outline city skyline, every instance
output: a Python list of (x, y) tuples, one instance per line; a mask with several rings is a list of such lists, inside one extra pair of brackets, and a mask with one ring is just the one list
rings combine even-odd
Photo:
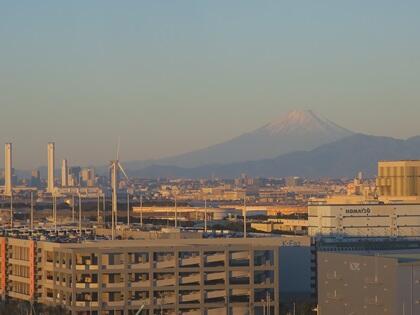
[[(201, 152), (205, 154), (206, 150), (212, 150), (216, 149), (220, 146), (231, 146), (237, 139), (243, 141), (244, 137), (250, 136), (251, 144), (257, 140), (252, 138), (254, 134), (262, 131), (269, 132), (273, 132), (272, 136), (278, 136), (280, 141), (288, 133), (287, 128), (300, 128), (305, 127), (302, 131), (303, 140), (310, 141), (309, 134), (315, 132), (327, 132), (327, 129), (323, 130), (310, 130), (313, 128), (319, 128), (312, 123), (328, 123), (347, 132), (351, 137), (366, 136), (375, 139), (387, 139), (388, 141), (399, 140), (415, 141), (420, 134), (405, 138), (399, 138), (391, 136), (375, 135), (364, 134), (338, 125), (334, 122), (325, 117), (319, 116), (311, 110), (293, 110), (278, 118), (273, 120), (268, 123), (232, 138), (228, 138), (218, 143), (212, 144), (204, 144), (200, 147), (193, 148), (187, 151), (183, 151), (144, 160), (139, 158), (130, 159), (123, 159), (123, 162), (127, 162), (136, 169), (140, 167), (163, 164), (174, 165), (180, 160), (186, 157), (190, 159)], [(81, 160), (73, 157), (78, 153), (69, 150), (69, 148), (59, 145), (58, 162), (70, 162), (72, 166), (94, 167), (98, 167), (102, 168), (109, 164), (117, 152), (121, 150), (120, 146), (121, 138), (117, 137), (116, 143), (111, 143), (108, 149), (111, 149), (110, 156), (97, 160)], [(41, 143), (41, 146), (36, 148), (36, 155), (31, 156), (31, 165), (22, 164), (22, 159), (26, 156), (16, 157), (14, 152), (13, 169), (27, 173), (33, 170), (47, 168), (49, 157), (49, 150), (45, 150), (50, 144), (55, 145), (55, 141)], [(301, 116), (312, 115), (314, 120), (320, 119), (320, 122), (310, 121), (289, 121), (290, 117), (296, 115)], [(290, 124), (290, 126), (284, 126), (286, 130), (276, 130), (271, 128), (279, 127), (285, 123)], [(5, 162), (5, 156), (0, 154), (0, 162), (3, 166)], [(287, 152), (273, 155), (273, 157), (279, 157), (284, 156)], [(17, 154), (24, 154), (25, 148), (20, 148)], [(299, 153), (299, 150), (291, 149), (290, 153)], [(188, 166), (190, 162), (186, 162), (184, 167), (195, 167), (195, 165)], [(262, 161), (262, 158), (249, 159), (255, 161)], [(55, 172), (61, 170), (61, 167), (54, 167)], [(14, 142), (5, 142), (5, 145), (14, 144)], [(313, 147), (318, 148), (321, 144), (314, 144)], [(297, 119), (306, 119), (309, 117), (299, 117)], [(212, 162), (200, 164), (204, 166)], [(17, 167), (15, 167), (15, 160), (17, 160)], [(39, 159), (34, 158), (37, 154)], [(227, 161), (222, 164), (229, 164)], [(83, 152), (88, 154), (92, 152)], [(342, 134), (338, 139), (343, 136)]]
[[(222, 142), (202, 148), (198, 148), (185, 152), (148, 160), (122, 160), (128, 165), (130, 170), (135, 172), (145, 168), (163, 165), (174, 167), (180, 166), (187, 169), (194, 169), (198, 166), (211, 167), (216, 161), (215, 153), (221, 157), (230, 155), (236, 150), (243, 151), (242, 145), (247, 147), (248, 154), (254, 150), (259, 151), (262, 147), (254, 146), (260, 142), (265, 142), (266, 147), (281, 145), (278, 149), (270, 150), (273, 158), (280, 159), (287, 156), (291, 153), (295, 155), (309, 154), (321, 150), (326, 150), (336, 143), (336, 147), (358, 145), (357, 142), (363, 139), (369, 140), (371, 146), (380, 146), (376, 154), (385, 154), (385, 159), (389, 159), (391, 155), (397, 157), (392, 151), (390, 144), (396, 145), (398, 142), (400, 153), (400, 159), (410, 158), (414, 152), (409, 153), (405, 152), (404, 146), (411, 146), (415, 144), (420, 136), (414, 136), (406, 139), (362, 134), (338, 125), (326, 118), (318, 115), (312, 111), (305, 111), (295, 110), (258, 128)], [(59, 144), (58, 156), (50, 158), (50, 152), (56, 152), (50, 150), (50, 145), (55, 146), (55, 142), (44, 143), (36, 149), (41, 152), (41, 158), (39, 163), (32, 159), (33, 167), (23, 168), (19, 162), (15, 168), (15, 153), (13, 153), (13, 170), (19, 171), (20, 176), (28, 177), (31, 171), (44, 169), (45, 174), (49, 173), (49, 160), (59, 163), (53, 167), (56, 177), (63, 179), (62, 162), (69, 166), (90, 168), (97, 167), (103, 172), (112, 159), (121, 151), (120, 144), (120, 138), (117, 138), (117, 144), (110, 144), (114, 149), (113, 156), (101, 163), (101, 160), (97, 161), (80, 162), (73, 158), (73, 153)], [(261, 152), (256, 154), (254, 158), (247, 157), (242, 151), (242, 156), (238, 155), (240, 161), (252, 161), (262, 163), (266, 163)], [(6, 162), (6, 157), (11, 158), (9, 151), (13, 143), (5, 142), (4, 155), (0, 155), (0, 163), (4, 166)], [(207, 155), (213, 156), (207, 163), (199, 158)], [(220, 166), (230, 166), (229, 160), (222, 160)], [(12, 163), (5, 167), (0, 166), (0, 170), (6, 171)], [(162, 176), (157, 169), (153, 177)], [(286, 147), (289, 151), (282, 151)], [(17, 152), (21, 154), (24, 149)], [(371, 175), (371, 171), (366, 172)], [(243, 172), (247, 172), (244, 168)]]
[[(67, 4), (44, 1), (37, 4), (0, 3), (0, 37), (3, 43), (0, 80), (1, 84), (0, 103), (2, 110), (0, 121), (0, 141), (14, 143), (16, 169), (31, 169), (45, 164), (44, 144), (51, 141), (58, 143), (59, 158), (68, 158), (76, 165), (105, 164), (115, 156), (115, 146), (120, 135), (122, 160), (144, 160), (174, 155), (222, 142), (259, 127), (293, 109), (311, 109), (344, 127), (362, 133), (405, 138), (420, 134), (417, 120), (419, 99), (420, 47), (415, 40), (420, 24), (416, 16), (420, 5), (413, 1), (396, 4), (390, 1), (355, 2), (343, 4), (333, 2), (294, 4), (286, 2), (231, 2), (205, 1), (193, 4), (175, 1), (170, 4), (162, 2), (144, 3), (126, 2), (122, 5), (95, 1), (88, 4), (77, 1)], [(394, 123), (397, 116), (405, 123)]]
[(419, 2), (383, 0), (324, 1), (250, 0), (58, 1), (0, 1), (0, 315), (289, 315), (420, 314), (420, 205), (420, 81)]

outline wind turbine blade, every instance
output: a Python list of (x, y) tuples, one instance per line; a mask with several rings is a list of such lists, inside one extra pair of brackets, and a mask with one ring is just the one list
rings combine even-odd
[(118, 165), (121, 171), (127, 180), (129, 181), (129, 178), (122, 166), (118, 161)]
[(120, 139), (121, 141), (120, 137), (118, 137), (117, 150), (117, 154), (116, 159), (118, 162), (119, 158), (120, 144)]
[(138, 311), (137, 311), (136, 315), (140, 315), (145, 306), (144, 303)]

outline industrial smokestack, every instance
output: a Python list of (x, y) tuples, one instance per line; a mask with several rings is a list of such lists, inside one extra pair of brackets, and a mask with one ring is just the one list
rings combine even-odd
[(67, 187), (68, 185), (68, 163), (66, 159), (64, 159), (62, 160), (61, 171), (61, 186), (63, 187)]
[(12, 172), (13, 168), (12, 163), (12, 143), (6, 143), (5, 146), (5, 195), (9, 195), (9, 197), (12, 193)]

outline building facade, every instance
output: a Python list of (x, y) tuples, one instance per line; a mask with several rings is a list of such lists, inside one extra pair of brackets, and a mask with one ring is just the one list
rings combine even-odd
[(380, 196), (386, 198), (420, 198), (420, 160), (407, 160), (405, 161), (380, 161), (378, 164), (378, 174), (376, 183)]
[(320, 252), (318, 256), (318, 305), (319, 313), (326, 315), (332, 315), (341, 314), (345, 315), (354, 314), (382, 315), (386, 314), (395, 315), (411, 315), (420, 314), (420, 288), (419, 284), (420, 268), (420, 250), (414, 251), (399, 251), (391, 253), (370, 252), (358, 253)]
[(84, 242), (80, 244), (69, 244), (8, 238), (0, 238), (0, 293), (5, 297), (51, 305), (64, 305), (72, 315), (134, 315), (142, 307), (142, 314), (279, 314), (279, 251), (285, 240), (281, 238), (213, 239), (149, 240)]
[(385, 204), (377, 202), (376, 203), (342, 204), (330, 204), (314, 203), (309, 205), (308, 210), (309, 227), (308, 230), (309, 235), (315, 237), (322, 236), (361, 237), (420, 237), (420, 204)]

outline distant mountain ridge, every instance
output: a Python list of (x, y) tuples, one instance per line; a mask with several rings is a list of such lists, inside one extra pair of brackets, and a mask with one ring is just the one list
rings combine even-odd
[(233, 178), (245, 173), (250, 176), (258, 177), (272, 177), (301, 176), (311, 178), (319, 178), (326, 177), (333, 178), (352, 177), (360, 170), (368, 176), (374, 176), (377, 171), (377, 162), (381, 160), (420, 159), (420, 136), (413, 137), (406, 140), (396, 139), (388, 137), (372, 136), (360, 134), (355, 134), (309, 151), (298, 151), (279, 156), (273, 159), (265, 159), (255, 161), (208, 165), (192, 168), (184, 168), (175, 166), (159, 165), (150, 166), (142, 170), (132, 170), (133, 175), (145, 177), (167, 177), (190, 178), (201, 178), (213, 176), (224, 178)]
[[(382, 160), (420, 159), (420, 135), (405, 140), (386, 137), (357, 134), (315, 114), (311, 111), (292, 111), (286, 115), (276, 119), (252, 132), (244, 134), (226, 142), (188, 153), (163, 159), (155, 160), (122, 162), (130, 176), (136, 176), (154, 178), (160, 177), (179, 178), (202, 178), (214, 176), (225, 178), (232, 178), (237, 177), (244, 173), (256, 177), (272, 177), (301, 176), (311, 178), (330, 178), (353, 177), (357, 172), (362, 171), (368, 176), (374, 176), (377, 172), (377, 161)], [(104, 165), (96, 168), (97, 174), (108, 175), (108, 166)], [(19, 177), (30, 177), (30, 172), (17, 170)], [(45, 177), (46, 167), (40, 167), (41, 173)]]
[(294, 110), (251, 132), (243, 134), (228, 141), (183, 154), (175, 156), (152, 161), (130, 161), (124, 163), (127, 169), (138, 170), (153, 165), (167, 165), (188, 168), (211, 164), (222, 164), (274, 158), (280, 155), (302, 150), (310, 150), (325, 144), (347, 137), (355, 133), (349, 130), (339, 126), (329, 120), (321, 118), (312, 111), (308, 110)]

